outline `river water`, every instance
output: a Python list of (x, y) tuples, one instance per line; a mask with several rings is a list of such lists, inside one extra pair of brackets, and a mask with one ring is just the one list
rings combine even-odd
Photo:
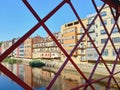
[[(12, 64), (4, 63), (2, 64), (6, 67), (11, 71), (17, 76), (21, 79), (31, 87), (35, 90), (45, 90), (45, 88), (50, 82), (55, 75), (55, 73), (41, 69), (42, 68), (31, 68), (30, 66), (21, 64)], [(51, 89), (52, 90), (69, 90), (84, 83), (85, 82), (81, 77), (80, 75), (71, 73), (69, 72), (62, 72), (57, 79)], [(24, 90), (24, 89), (9, 78), (7, 76), (2, 73), (0, 73), (0, 90)], [(96, 84), (92, 84), (95, 86), (96, 90), (105, 90), (105, 84), (103, 83), (98, 83)], [(113, 89), (109, 89), (112, 90), (117, 90), (119, 89), (111, 88)], [(88, 86), (87, 90), (91, 90), (90, 86), (89, 88)], [(81, 89), (80, 89), (78, 90), (83, 90)]]

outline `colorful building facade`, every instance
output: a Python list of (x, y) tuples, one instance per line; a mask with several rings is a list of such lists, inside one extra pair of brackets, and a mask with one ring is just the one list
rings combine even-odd
[(19, 47), (19, 56), (20, 58), (24, 58), (24, 43), (22, 43)]
[(30, 58), (28, 59), (32, 58), (33, 47), (32, 38), (27, 38), (24, 42), (24, 58)]
[[(13, 52), (13, 56), (17, 58), (19, 57), (19, 45)], [(12, 40), (12, 44), (13, 44), (18, 41), (19, 38), (15, 38)]]
[[(12, 45), (12, 40), (8, 41), (4, 41), (1, 46), (2, 50), (2, 54), (3, 53)], [(12, 53), (7, 56), (12, 56), (14, 54)]]
[[(85, 34), (85, 30), (81, 26), (79, 21), (75, 21), (64, 24), (61, 28), (61, 32), (53, 33), (53, 34), (56, 38), (62, 45), (63, 47), (67, 52), (69, 54), (78, 42), (80, 39), (81, 39), (81, 42), (75, 51), (72, 56), (73, 60), (78, 63), (82, 62), (91, 61), (95, 61), (97, 60), (99, 55), (98, 54), (96, 50), (93, 46), (93, 42), (98, 49), (101, 54), (101, 52), (105, 44), (106, 43), (107, 43), (106, 48), (105, 48), (103, 53), (102, 54), (103, 59), (107, 61), (114, 61), (114, 60), (116, 57), (116, 52), (110, 41), (106, 42), (110, 35), (112, 28), (113, 28), (111, 39), (113, 42), (116, 48), (117, 52), (117, 54), (120, 48), (120, 31), (117, 26), (113, 27), (115, 22), (112, 15), (110, 10), (108, 6), (106, 5), (100, 14), (106, 27), (108, 32), (107, 33), (101, 21), (98, 17), (92, 25), (90, 29), (89, 28), (88, 33), (92, 40), (91, 42), (90, 37), (89, 39), (88, 35), (83, 36)], [(17, 57), (32, 58), (57, 59), (61, 59), (63, 62), (66, 58), (66, 56), (64, 54), (59, 48), (49, 35), (47, 35), (47, 36), (43, 38), (39, 36), (38, 36), (31, 38), (26, 39), (19, 47), (14, 50), (14, 56)], [(84, 23), (85, 28), (88, 28), (90, 25), (96, 14), (97, 13), (95, 13), (88, 15), (86, 18), (82, 19), (83, 25)], [(1, 54), (2, 53), (10, 47), (13, 43), (12, 41), (4, 41), (1, 46), (2, 50), (0, 50)], [(112, 11), (115, 13), (115, 10)], [(117, 21), (120, 22), (120, 19)], [(80, 38), (84, 37), (82, 39)], [(99, 6), (98, 8), (100, 8)], [(14, 42), (16, 42), (15, 40)], [(12, 55), (11, 53), (10, 55)]]
[[(63, 25), (61, 29), (61, 33), (63, 37), (62, 36), (63, 40), (62, 44), (64, 48), (67, 52), (69, 55), (70, 53), (77, 43), (79, 39), (83, 36), (84, 32), (85, 32), (81, 25), (80, 25), (78, 21), (73, 21), (75, 22), (66, 23), (68, 24)], [(82, 61), (86, 61), (85, 52), (86, 54), (86, 49), (87, 45), (86, 47), (87, 43), (87, 36), (85, 35), (83, 39), (82, 38), (81, 42), (75, 51), (72, 56), (73, 60), (74, 60), (78, 63)], [(84, 24), (86, 28), (87, 26), (87, 19), (83, 19), (82, 21)], [(62, 57), (61, 55), (62, 60), (65, 60), (66, 56), (62, 53)]]
[[(98, 54), (96, 50), (93, 46), (93, 42), (92, 44), (93, 41), (95, 45), (98, 49), (101, 54), (101, 52), (105, 43), (106, 43), (108, 37), (110, 35), (111, 31), (112, 28), (115, 22), (112, 15), (110, 10), (108, 6), (105, 6), (103, 10), (102, 10), (100, 14), (102, 18), (106, 28), (107, 28), (108, 32), (109, 35), (108, 36), (107, 34), (106, 30), (105, 30), (101, 21), (99, 18), (97, 18), (88, 31), (90, 38), (91, 36), (92, 42), (90, 39), (87, 35), (83, 38), (83, 40), (80, 44), (79, 46), (73, 54), (72, 58), (77, 62), (84, 61), (95, 61), (97, 60), (99, 55)], [(63, 25), (61, 31), (63, 38), (63, 46), (68, 53), (69, 55), (73, 48), (77, 43), (77, 41), (81, 38), (84, 33), (84, 29), (80, 26), (79, 22), (75, 21)], [(111, 40), (109, 40), (105, 49), (103, 53), (102, 54), (103, 59), (107, 61), (114, 61), (114, 60), (116, 57), (116, 53), (110, 41)], [(111, 39), (113, 42), (115, 46), (117, 51), (120, 49), (120, 32), (116, 25), (115, 26), (112, 32)], [(82, 21), (85, 27), (88, 28), (94, 18), (96, 14), (97, 13), (94, 13), (89, 15), (84, 19), (82, 19)], [(64, 60), (66, 58), (62, 52), (62, 59)], [(116, 11), (114, 10), (113, 10), (114, 12)], [(120, 22), (120, 20), (117, 21)], [(100, 8), (99, 6), (98, 8)]]
[[(107, 45), (103, 53), (102, 54), (103, 58), (108, 61), (114, 61), (116, 57), (116, 53), (110, 41), (110, 40), (107, 42), (106, 42), (108, 38), (107, 32), (108, 33), (110, 37), (111, 30), (112, 32), (111, 39), (113, 42), (117, 50), (117, 52), (120, 48), (120, 31), (117, 26), (116, 24), (114, 28), (113, 26), (115, 22), (111, 13), (111, 9), (110, 11), (109, 6), (106, 5), (103, 10), (102, 10), (100, 14), (101, 14), (101, 16), (106, 27), (108, 32), (105, 31), (105, 28), (104, 28), (102, 23), (98, 17), (95, 23), (97, 27), (96, 28), (96, 29), (98, 33), (98, 47), (100, 52), (101, 52), (105, 43), (107, 43)], [(115, 14), (115, 10), (113, 9), (114, 14)], [(117, 21), (120, 22), (120, 19)], [(113, 27), (113, 32), (112, 30)]]
[(39, 36), (35, 36), (34, 38), (33, 36), (33, 53), (32, 51), (33, 58), (41, 58), (42, 51), (41, 50), (40, 44), (43, 40), (43, 38)]

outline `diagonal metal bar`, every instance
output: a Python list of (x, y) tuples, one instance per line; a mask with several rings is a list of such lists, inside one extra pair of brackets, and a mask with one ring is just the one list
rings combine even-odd
[[(33, 31), (33, 32), (40, 27), (39, 26), (41, 26), (41, 23), (36, 24), (28, 33), (25, 34), (22, 38), (20, 39), (8, 49), (0, 56), (0, 60), (2, 62), (2, 60), (9, 55), (16, 48), (21, 44), (21, 42), (23, 42), (27, 37), (29, 37), (29, 35), (31, 35)], [(29, 87), (27, 84), (25, 84), (23, 85), (23, 82), (21, 82), (21, 79), (18, 78), (18, 77), (15, 76), (14, 74), (12, 74), (12, 72), (10, 72), (8, 69), (5, 68), (4, 67), (0, 66), (0, 69), (4, 73), (17, 83), (22, 86), (22, 87), (25, 88), (26, 90), (32, 90), (32, 88)], [(19, 84), (20, 82), (21, 84)], [(6, 73), (6, 72), (8, 72)], [(7, 73), (9, 73), (7, 74)], [(16, 79), (17, 78), (17, 79)]]
[[(87, 35), (91, 41), (94, 47), (97, 51), (99, 54), (99, 51), (98, 51), (96, 46), (92, 40), (92, 39), (86, 29), (79, 17), (76, 11), (72, 5), (71, 3), (71, 8), (72, 8), (76, 16), (80, 22), (82, 26), (85, 31), (86, 33), (87, 31)], [(88, 83), (90, 84), (91, 79), (90, 81), (89, 79)]]
[(0, 63), (0, 71), (1, 71), (10, 78), (16, 82), (18, 83), (16, 84), (18, 84), (24, 88), (24, 89), (29, 90), (34, 90), (32, 88), (28, 86), (25, 82), (20, 79), (10, 71)]
[[(67, 53), (62, 46), (57, 40), (47, 27), (44, 23), (43, 21), (42, 25), (43, 27), (46, 31), (48, 33), (58, 46), (68, 58), (77, 70), (83, 77), (86, 81), (87, 79), (85, 76), (82, 72), (73, 61)], [(28, 2), (24, 0), (24, 2), (25, 4), (34, 16), (34, 17), (38, 17), (36, 18), (40, 23), (41, 21), (41, 19), (33, 9)], [(57, 75), (55, 80), (55, 77), (51, 82), (51, 83), (47, 88), (47, 90), (50, 89), (53, 84), (57, 78), (58, 77)], [(67, 59), (64, 65), (63, 63), (64, 67), (61, 69), (59, 70), (63, 71), (62, 70), (65, 66), (67, 64), (68, 60)], [(58, 74), (59, 76), (59, 73)], [(92, 88), (93, 88), (93, 87), (92, 86)]]
[[(120, 48), (119, 50), (119, 54), (117, 54), (116, 59), (114, 62), (114, 63), (111, 73), (112, 75), (114, 73), (116, 65), (117, 65), (120, 52)], [(110, 84), (112, 77), (110, 75), (106, 88), (109, 89), (110, 89)], [(117, 84), (116, 82), (115, 84)]]
[[(113, 28), (112, 29), (109, 35), (108, 31), (103, 21), (103, 19), (100, 17), (100, 14), (99, 17), (101, 21), (105, 30), (106, 30), (106, 33), (107, 33), (108, 37), (107, 41), (106, 41), (106, 45), (107, 45), (109, 39), (116, 53), (117, 53), (118, 56), (118, 53), (116, 48), (111, 38), (112, 32), (113, 32)], [(114, 77), (112, 77), (115, 83), (117, 84), (117, 86), (120, 89), (120, 87), (117, 82), (116, 79)], [(98, 9), (97, 9), (97, 6), (95, 5), (95, 8), (98, 13)], [(115, 21), (115, 25), (117, 23), (117, 21)], [(103, 47), (103, 52), (105, 48)], [(111, 73), (110, 70), (107, 69), (110, 72), (111, 75)], [(93, 0), (93, 4), (95, 4)], [(112, 14), (114, 16), (113, 13)], [(106, 47), (106, 46), (104, 45)], [(114, 27), (114, 26), (113, 27)], [(102, 55), (102, 54), (101, 54)]]
[[(117, 66), (118, 59), (120, 59), (119, 56), (120, 52), (120, 48), (118, 52), (119, 53), (115, 53), (117, 54), (116, 59), (114, 62), (114, 63), (111, 73), (113, 74), (115, 70), (116, 64)], [(116, 26), (117, 24), (118, 30), (119, 28), (116, 18), (115, 20), (115, 18), (112, 8), (109, 6), (110, 9), (112, 13), (113, 17), (115, 21)], [(107, 84), (106, 88), (109, 89), (110, 89), (110, 83), (112, 78), (110, 77)]]
[[(91, 38), (88, 33), (88, 37)], [(71, 7), (72, 7), (72, 4), (71, 4)], [(85, 27), (83, 27), (85, 29)], [(91, 39), (91, 41), (93, 40)], [(74, 12), (75, 13), (75, 11)], [(107, 67), (109, 69), (109, 68)], [(74, 9), (73, 10), (74, 10)], [(76, 16), (77, 16), (77, 15)], [(94, 44), (94, 43), (93, 43)], [(95, 45), (94, 46), (95, 46)], [(95, 47), (96, 48), (96, 47)]]
[[(80, 21), (79, 17), (74, 8), (74, 6), (73, 8), (71, 3), (71, 6), (73, 10), (76, 15), (82, 26), (86, 33), (87, 31), (82, 23), (82, 21)], [(90, 39), (94, 47), (100, 56), (101, 56), (96, 46), (92, 40), (88, 33), (87, 34), (87, 35)], [(109, 69), (106, 64), (105, 64), (108, 69)], [(90, 81), (89, 82), (90, 84)]]
[[(74, 52), (78, 46), (79, 44), (82, 40), (86, 34), (85, 32), (78, 42), (71, 52), (69, 56), (71, 57)], [(65, 65), (66, 65), (68, 61), (68, 56), (67, 58), (63, 64), (56, 75), (53, 80), (54, 82), (54, 79), (58, 77), (59, 74), (58, 73), (60, 73), (63, 69)], [(95, 19), (91, 22), (94, 23)], [(97, 14), (96, 17), (94, 18), (97, 18)], [(90, 28), (89, 26), (88, 28)]]
[[(111, 38), (112, 33), (113, 31), (111, 29), (111, 34), (109, 34), (107, 29), (105, 25), (102, 26), (105, 28), (105, 29), (108, 36), (108, 38), (110, 41), (116, 53), (117, 54), (118, 54), (117, 50)], [(118, 23), (117, 25), (117, 21), (115, 21), (115, 23), (119, 29)], [(114, 18), (115, 19), (113, 12), (112, 10), (113, 19)], [(102, 21), (103, 21), (101, 17), (100, 17)]]
[[(103, 54), (100, 54), (96, 46), (92, 40), (88, 33), (87, 34), (87, 35), (92, 43), (94, 47), (98, 53), (101, 58), (101, 56)], [(110, 71), (108, 67), (105, 63), (105, 61), (104, 63), (105, 65), (108, 70)], [(84, 24), (81, 24), (83, 28), (85, 31), (86, 33), (85, 27), (82, 25)], [(79, 16), (77, 16), (77, 13), (76, 15), (79, 21)], [(97, 65), (96, 66), (94, 69), (96, 69)], [(101, 60), (104, 61), (103, 59)], [(82, 23), (82, 21), (80, 22)], [(74, 12), (75, 14), (75, 11)], [(98, 61), (98, 63), (99, 63), (99, 62)]]
[[(110, 70), (101, 56), (105, 48), (110, 37), (109, 36), (101, 52), (101, 54), (97, 53), (99, 54), (99, 57), (95, 65), (91, 74), (89, 78), (91, 79), (93, 75), (98, 64), (100, 60), (100, 58), (101, 58), (105, 66), (110, 74), (111, 74)], [(95, 0), (92, 0), (94, 6), (97, 12), (98, 13), (99, 13), (96, 5), (94, 1)], [(106, 28), (102, 19), (99, 14), (99, 18), (100, 18), (103, 25), (106, 31)], [(114, 77), (112, 77), (115, 82), (116, 84), (117, 82)], [(118, 84), (117, 83), (118, 88), (120, 88)], [(106, 32), (108, 33), (107, 30)], [(111, 33), (112, 35), (112, 32)]]
[[(48, 14), (42, 19), (42, 22), (45, 22), (53, 15), (66, 3), (66, 0), (64, 0), (57, 6)], [(39, 17), (37, 14), (30, 5), (27, 0), (22, 0), (25, 5), (30, 7), (27, 7), (32, 13), (37, 20), (39, 21)], [(40, 23), (41, 22), (39, 22), (39, 23)]]
[[(33, 33), (41, 26), (41, 22), (38, 23), (24, 35), (17, 41), (15, 42), (17, 43), (15, 43), (8, 49), (2, 54), (0, 56), (0, 62), (2, 62), (2, 60), (6, 58), (11, 52), (12, 54), (12, 51), (16, 48), (23, 42)], [(43, 18), (43, 22), (47, 21), (60, 7), (62, 7), (63, 2), (61, 3), (54, 9), (46, 16)], [(23, 0), (25, 1), (27, 0)]]
[[(0, 61), (1, 63), (4, 58), (5, 58), (14, 50), (23, 42), (33, 33), (41, 26), (41, 22), (38, 23), (24, 35), (15, 43), (8, 49), (2, 54), (0, 56)], [(59, 5), (48, 14), (50, 16), (46, 16), (44, 19), (43, 17), (44, 21), (45, 21), (49, 19), (61, 6), (61, 4)], [(18, 83), (20, 79), (18, 77), (18, 80), (16, 81), (15, 78), (11, 78), (15, 81), (17, 82), (16, 83)], [(24, 86), (21, 87), (26, 88), (27, 86), (26, 87)], [(6, 73), (4, 71), (3, 69), (3, 73)], [(9, 73), (9, 70), (5, 70), (8, 71)], [(13, 77), (15, 77), (14, 74)], [(21, 85), (22, 85), (22, 84), (21, 83)], [(25, 85), (26, 85), (26, 84), (25, 83)], [(29, 90), (29, 89), (28, 88), (28, 90)]]
[[(110, 9), (114, 20), (115, 20), (115, 15), (114, 15), (113, 9), (109, 6)], [(120, 27), (119, 26), (118, 23), (116, 23), (118, 29), (120, 34)], [(117, 22), (117, 21), (116, 21)]]
[[(96, 83), (100, 81), (108, 78), (114, 76), (112, 75), (120, 74), (120, 71), (117, 72), (106, 76), (105, 76), (96, 80), (92, 80), (91, 83), (92, 84)], [(79, 88), (81, 88), (85, 87), (89, 85), (89, 83), (84, 83), (86, 84), (83, 84), (77, 87), (70, 89), (73, 90), (79, 90)], [(108, 90), (109, 90), (109, 89), (108, 88)]]
[[(64, 53), (67, 57), (67, 58), (64, 63), (59, 70), (60, 72), (58, 72), (58, 76), (63, 69), (67, 63), (68, 62), (68, 58), (71, 62), (81, 75), (83, 75), (83, 77), (85, 77), (87, 86), (92, 84), (92, 80), (91, 82), (87, 82), (88, 80), (84, 75), (80, 70), (76, 64), (75, 64), (71, 58), (72, 55), (76, 49), (79, 44), (82, 40), (87, 33), (89, 37), (91, 41), (92, 41), (91, 37), (89, 36), (88, 31), (90, 29), (85, 29), (85, 28), (83, 29), (87, 31), (85, 32), (84, 36), (79, 40), (79, 43), (77, 43), (77, 44), (71, 52), (69, 56), (68, 54), (65, 50), (64, 52), (64, 48), (61, 46), (59, 45), (61, 45), (56, 39), (50, 31), (48, 27), (44, 24), (46, 20), (47, 21), (56, 11), (58, 11), (59, 8), (63, 6), (66, 2), (70, 4), (71, 7), (72, 5), (72, 3), (69, 3), (69, 0), (62, 0), (64, 1), (60, 3), (57, 7), (58, 8), (56, 8), (49, 13), (46, 17), (41, 20), (39, 17), (39, 16), (34, 17), (40, 22), (38, 23), (28, 32), (13, 45), (13, 48), (12, 46), (0, 56), (0, 61), (2, 62), (3, 59), (8, 55), (25, 40), (33, 33), (41, 26), (43, 26), (43, 27), (51, 37), (56, 43)], [(19, 83), (23, 83), (21, 82), (20, 82), (18, 77), (14, 78), (15, 77), (13, 73), (12, 75), (9, 70), (8, 70), (3, 66), (0, 64), (0, 66), (3, 68), (0, 68), (1, 71), (7, 75), (16, 82), (19, 84)], [(29, 87), (28, 87), (24, 84), (25, 85), (20, 84), (21, 86), (28, 90), (33, 90)], [(110, 76), (108, 77), (112, 77), (114, 80), (113, 73), (110, 72)], [(102, 57), (101, 56), (102, 55), (102, 51), (100, 55), (100, 53), (98, 53), (100, 57), (101, 58), (102, 58), (103, 62), (104, 61)], [(74, 8), (74, 7), (72, 7), (72, 8), (75, 13)], [(7, 71), (10, 75), (10, 76), (6, 73)], [(106, 40), (109, 40), (109, 38), (112, 39), (108, 36), (108, 39)], [(93, 46), (95, 47), (94, 43), (93, 41)], [(15, 79), (17, 78), (18, 81), (14, 80)], [(49, 86), (47, 90), (51, 89), (49, 88)], [(58, 77), (56, 74), (56, 78)], [(54, 81), (57, 79), (53, 80), (55, 79), (52, 80)], [(117, 55), (119, 55), (118, 52)], [(52, 85), (54, 83), (53, 81)], [(35, 13), (37, 12), (32, 12)], [(80, 17), (79, 20), (80, 22)], [(110, 34), (108, 33), (109, 36)], [(114, 48), (114, 43), (113, 46)], [(105, 65), (107, 68), (106, 64)], [(108, 70), (109, 72), (109, 67)], [(25, 1), (27, 0), (23, 0)], [(77, 13), (76, 15), (78, 15)], [(102, 22), (103, 24), (103, 21)], [(104, 52), (104, 49), (103, 50)]]
[(0, 62), (2, 62), (2, 60), (6, 58), (11, 52), (12, 54), (13, 49), (14, 50), (23, 42), (33, 33), (41, 26), (41, 23), (36, 24), (31, 30), (30, 30), (22, 37), (17, 41), (9, 48), (2, 54), (0, 56)]

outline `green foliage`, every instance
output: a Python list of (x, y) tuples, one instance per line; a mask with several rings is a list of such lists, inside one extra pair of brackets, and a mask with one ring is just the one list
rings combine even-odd
[(0, 44), (0, 48), (2, 44), (2, 43), (1, 41)]
[(18, 62), (21, 63), (23, 61), (20, 60), (12, 59), (8, 57), (4, 59), (3, 62), (8, 62), (9, 64), (13, 64)]
[(30, 64), (29, 65), (32, 67), (42, 67), (46, 65), (42, 62), (38, 61), (32, 61), (28, 63)]

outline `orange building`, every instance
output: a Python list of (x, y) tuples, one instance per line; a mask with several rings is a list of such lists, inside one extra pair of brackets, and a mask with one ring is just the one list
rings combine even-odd
[(29, 66), (25, 65), (24, 68), (24, 79), (25, 83), (27, 83), (31, 88), (33, 85), (33, 79), (32, 68)]
[(33, 48), (32, 38), (29, 38), (25, 40), (24, 43), (24, 57), (27, 58), (32, 58), (32, 54)]
[[(78, 21), (74, 21), (74, 22), (67, 23), (63, 25), (62, 24), (61, 32), (63, 40), (62, 39), (62, 44), (64, 48), (67, 52), (69, 55), (70, 53), (77, 43), (80, 38), (81, 38), (85, 31), (84, 30), (81, 25), (80, 25)], [(86, 61), (86, 55), (85, 57), (86, 50), (87, 40), (87, 36), (85, 36), (82, 40), (81, 42), (75, 51), (72, 56), (73, 60), (74, 60), (78, 63), (82, 61)], [(66, 57), (63, 53), (62, 51), (61, 54), (61, 59), (63, 62), (66, 58)], [(84, 24), (86, 28), (87, 26), (87, 19), (83, 19), (82, 21)]]

